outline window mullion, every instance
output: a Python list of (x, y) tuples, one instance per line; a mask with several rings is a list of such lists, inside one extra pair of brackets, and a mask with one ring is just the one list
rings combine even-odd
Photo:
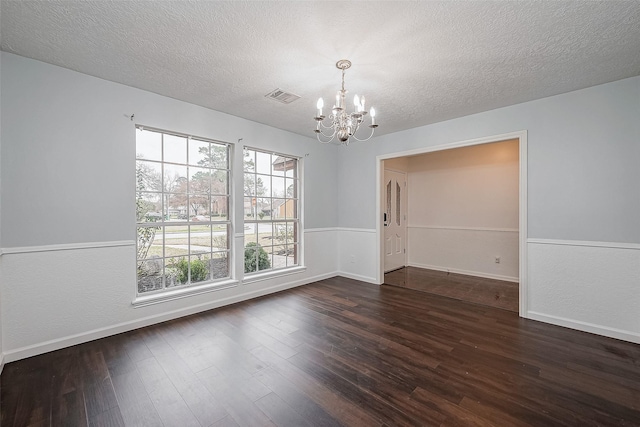
[[(164, 224), (165, 200), (165, 186), (164, 182), (165, 172), (165, 135), (161, 133), (161, 161), (162, 159), (161, 168), (160, 186), (161, 194), (161, 220)], [(161, 229), (163, 242), (162, 247), (162, 289), (166, 289), (167, 285), (166, 280), (167, 280), (166, 267), (166, 250), (165, 246), (166, 238), (166, 230), (163, 225)]]

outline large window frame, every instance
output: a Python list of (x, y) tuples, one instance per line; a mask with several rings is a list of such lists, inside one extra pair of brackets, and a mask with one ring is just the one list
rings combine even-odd
[(263, 273), (282, 272), (301, 267), (302, 253), (301, 204), (301, 188), (300, 158), (292, 155), (273, 152), (253, 147), (245, 146), (243, 150), (244, 198), (243, 210), (244, 226), (244, 274), (248, 279), (259, 276)]
[(231, 278), (231, 266), (233, 242), (232, 235), (231, 154), (231, 144), (217, 140), (137, 125), (136, 130), (136, 244), (137, 296), (161, 295), (169, 291), (191, 288), (227, 281)]

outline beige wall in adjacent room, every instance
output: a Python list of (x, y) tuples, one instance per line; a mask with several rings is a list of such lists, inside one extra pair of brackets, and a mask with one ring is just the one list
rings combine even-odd
[[(418, 266), (517, 281), (518, 273), (518, 217), (519, 179), (519, 144), (517, 140), (499, 142), (434, 152), (408, 158), (409, 184), (409, 240), (409, 265)], [(495, 262), (496, 257), (500, 257), (500, 263)]]

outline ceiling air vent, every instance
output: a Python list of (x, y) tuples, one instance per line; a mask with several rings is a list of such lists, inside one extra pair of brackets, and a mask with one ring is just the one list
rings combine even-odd
[(284, 90), (277, 88), (265, 96), (268, 98), (272, 99), (285, 104), (288, 104), (300, 98), (300, 96), (290, 93), (284, 91)]

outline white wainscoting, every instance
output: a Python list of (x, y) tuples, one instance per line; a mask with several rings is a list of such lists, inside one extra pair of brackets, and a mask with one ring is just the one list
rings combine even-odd
[(346, 277), (374, 284), (377, 284), (376, 273), (378, 256), (376, 241), (376, 229), (344, 228), (337, 228), (338, 238), (338, 269), (340, 275)]
[(279, 291), (336, 276), (337, 230), (332, 228), (304, 231), (304, 256), (305, 270), (295, 274), (266, 279), (206, 293), (136, 308), (132, 304), (136, 290), (135, 245), (98, 243), (74, 249), (68, 246), (58, 247), (23, 248), (19, 251), (9, 249), (4, 251), (0, 265), (2, 280), (3, 351), (5, 363), (88, 341)]
[(539, 239), (528, 239), (528, 318), (640, 344), (640, 245), (619, 243), (567, 241)]
[[(5, 250), (0, 263), (2, 282), (3, 348), (4, 354), (0, 354), (0, 366), (5, 363), (61, 348), (309, 283), (338, 275), (375, 283), (376, 230), (339, 228), (305, 230), (305, 271), (292, 275), (274, 278), (146, 307), (135, 308), (131, 305), (135, 291), (135, 246), (119, 243), (115, 246), (99, 243), (94, 247), (75, 249), (58, 247), (16, 251)], [(529, 262), (529, 308), (526, 317), (536, 320), (633, 342), (640, 343), (640, 293), (637, 286), (640, 273), (640, 245), (596, 242), (581, 242), (529, 239), (527, 246)]]
[[(519, 233), (517, 229), (482, 228), (476, 227), (452, 227), (408, 225), (408, 265), (418, 267), (515, 282), (519, 282)], [(495, 256), (500, 256), (500, 263), (495, 263)]]

